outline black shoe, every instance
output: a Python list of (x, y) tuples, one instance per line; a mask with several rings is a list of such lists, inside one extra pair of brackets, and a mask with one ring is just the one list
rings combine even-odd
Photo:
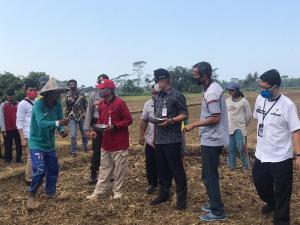
[(29, 187), (31, 186), (31, 181), (25, 181), (26, 186)]
[(186, 210), (187, 206), (187, 203), (185, 202), (177, 202), (175, 209), (178, 210)]
[(17, 160), (16, 163), (24, 163), (24, 161), (22, 160)]
[(71, 153), (73, 158), (77, 157), (77, 153)]
[(268, 206), (270, 205), (267, 205), (263, 206), (261, 210), (262, 214), (266, 215), (270, 215), (274, 210), (274, 207)]
[(157, 187), (158, 186), (150, 185), (146, 188), (146, 193), (149, 194), (150, 194), (154, 193)]
[(150, 202), (150, 205), (156, 205), (160, 204), (169, 200), (169, 196), (165, 197), (158, 196), (157, 198)]
[(97, 183), (97, 179), (92, 179), (87, 183), (90, 185), (95, 185)]

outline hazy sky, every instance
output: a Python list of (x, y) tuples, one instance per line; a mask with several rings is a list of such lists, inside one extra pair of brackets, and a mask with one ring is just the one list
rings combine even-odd
[(241, 1), (235, 0), (213, 0), (209, 1), (193, 0), (151, 0), (147, 1), (139, 0), (116, 1), (68, 0), (0, 0), (0, 72), (7, 71), (17, 74), (27, 74), (31, 71), (39, 71), (48, 73), (61, 80), (73, 78), (77, 79), (79, 84), (94, 85), (97, 74), (106, 73), (112, 77), (122, 74), (132, 73), (132, 62), (143, 60), (147, 62), (146, 73), (152, 74), (154, 69), (180, 65), (186, 67), (190, 67), (197, 62), (205, 60), (211, 63), (213, 67), (217, 67), (221, 79), (228, 80), (233, 77), (243, 77), (250, 72), (257, 72), (261, 73), (272, 68), (277, 68), (282, 74), (296, 77), (300, 77), (300, 1), (264, 0)]

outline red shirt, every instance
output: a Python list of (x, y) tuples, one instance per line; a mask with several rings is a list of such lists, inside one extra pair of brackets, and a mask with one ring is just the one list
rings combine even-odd
[(120, 98), (115, 96), (112, 101), (107, 103), (105, 100), (99, 103), (99, 117), (97, 123), (100, 124), (109, 124), (109, 117), (111, 117), (111, 124), (115, 126), (115, 129), (111, 131), (104, 131), (102, 139), (102, 149), (106, 151), (115, 151), (126, 150), (129, 146), (129, 135), (128, 126), (132, 124), (132, 117), (125, 102)]
[(3, 110), (4, 114), (4, 118), (5, 128), (6, 131), (9, 131), (17, 129), (16, 125), (16, 121), (17, 105), (19, 104), (15, 103), (14, 104), (6, 101), (4, 104)]

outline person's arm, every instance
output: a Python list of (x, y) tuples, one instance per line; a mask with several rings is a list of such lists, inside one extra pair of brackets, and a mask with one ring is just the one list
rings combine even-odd
[(66, 98), (64, 111), (64, 115), (65, 117), (69, 117), (69, 115), (72, 109), (73, 105), (71, 104), (70, 103), (68, 99), (69, 95), (67, 95)]
[(211, 94), (206, 101), (207, 101), (207, 104), (208, 110), (210, 114), (207, 118), (196, 121), (189, 124), (185, 126), (184, 130), (188, 132), (192, 130), (197, 127), (210, 126), (218, 124), (221, 120), (221, 112), (220, 101), (220, 97), (214, 94)]
[(0, 124), (2, 133), (5, 135), (6, 129), (5, 129), (4, 114), (4, 104), (3, 102), (0, 106)]
[(24, 135), (23, 129), (25, 125), (26, 120), (25, 117), (26, 111), (25, 104), (24, 106), (21, 102), (19, 105), (18, 103), (17, 112), (16, 121), (16, 125), (18, 129), (21, 141), (22, 146), (26, 146), (26, 143)]
[(249, 103), (247, 99), (245, 99), (244, 107), (245, 117), (246, 126), (249, 126), (247, 125), (251, 122), (252, 116), (251, 108)]
[(143, 146), (145, 145), (145, 138), (144, 136), (148, 126), (148, 122), (144, 120), (141, 120), (139, 132), (139, 144)]
[(116, 129), (120, 128), (124, 128), (130, 126), (132, 124), (133, 120), (128, 108), (125, 102), (123, 102), (120, 106), (120, 115), (122, 115), (122, 120), (118, 121), (118, 122), (113, 124)]
[(297, 170), (300, 170), (300, 130), (296, 130), (298, 131), (294, 131), (292, 134), (295, 148), (296, 158), (295, 163)]
[(83, 129), (86, 131), (90, 131), (91, 126), (91, 122), (93, 118), (94, 114), (94, 94), (92, 94), (87, 102), (87, 107), (84, 118)]

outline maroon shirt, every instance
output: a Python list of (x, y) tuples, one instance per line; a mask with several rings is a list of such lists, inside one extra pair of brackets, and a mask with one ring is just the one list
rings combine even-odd
[(4, 112), (4, 116), (5, 130), (8, 131), (14, 130), (17, 129), (16, 125), (16, 121), (17, 107), (18, 103), (11, 103), (6, 101), (4, 104), (3, 110)]
[(132, 123), (132, 117), (125, 102), (120, 98), (115, 96), (112, 101), (107, 103), (105, 100), (99, 103), (99, 113), (98, 124), (109, 124), (109, 116), (111, 116), (111, 124), (115, 126), (115, 129), (111, 131), (104, 131), (102, 139), (102, 149), (106, 151), (115, 151), (126, 150), (129, 146), (129, 133), (128, 128)]

